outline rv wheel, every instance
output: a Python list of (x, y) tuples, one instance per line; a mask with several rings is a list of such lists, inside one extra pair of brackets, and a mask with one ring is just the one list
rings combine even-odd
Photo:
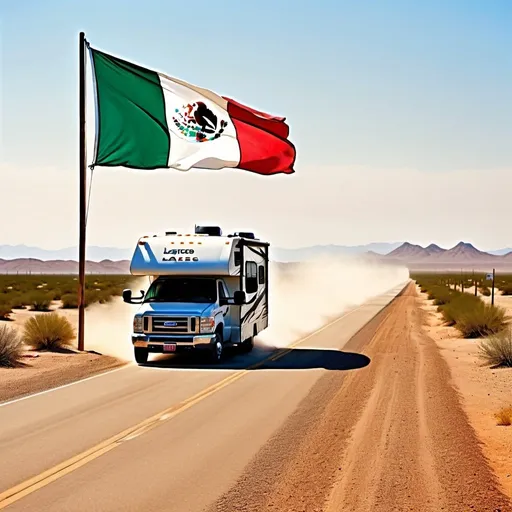
[(148, 359), (148, 350), (144, 348), (136, 347), (135, 346), (134, 351), (135, 359), (138, 364), (143, 364), (147, 363)]
[(244, 340), (240, 345), (240, 352), (245, 354), (246, 353), (250, 353), (252, 350), (254, 346), (254, 339), (252, 336), (251, 338)]
[(223, 338), (221, 333), (217, 331), (216, 335), (215, 340), (210, 350), (210, 359), (212, 363), (218, 363), (222, 360), (223, 352)]

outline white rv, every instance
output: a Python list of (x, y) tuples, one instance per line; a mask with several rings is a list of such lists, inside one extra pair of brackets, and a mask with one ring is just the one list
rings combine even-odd
[(148, 276), (151, 283), (147, 291), (141, 290), (141, 296), (133, 298), (131, 290), (123, 290), (124, 302), (141, 304), (134, 318), (132, 338), (136, 360), (140, 365), (147, 362), (149, 353), (170, 353), (203, 350), (212, 362), (221, 361), (225, 347), (237, 346), (242, 353), (252, 351), (254, 337), (268, 326), (268, 243), (257, 240), (252, 233), (243, 232), (223, 236), (220, 227), (196, 227), (193, 233), (168, 232), (163, 235), (145, 236), (139, 239), (132, 258), (130, 272), (136, 276)]

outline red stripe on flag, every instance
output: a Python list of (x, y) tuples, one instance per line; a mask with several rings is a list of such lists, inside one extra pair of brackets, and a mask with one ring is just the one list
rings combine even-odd
[(231, 118), (235, 127), (240, 150), (240, 162), (237, 168), (253, 172), (264, 175), (268, 175), (282, 173), (290, 174), (294, 172), (293, 166), (295, 162), (296, 153), (295, 148), (291, 142), (275, 135), (258, 127), (235, 118)]
[(289, 128), (285, 122), (285, 117), (278, 117), (258, 111), (229, 98), (223, 97), (228, 101), (227, 110), (228, 108), (228, 113), (232, 119), (237, 119), (258, 127), (259, 127), (284, 139), (288, 138), (289, 132)]

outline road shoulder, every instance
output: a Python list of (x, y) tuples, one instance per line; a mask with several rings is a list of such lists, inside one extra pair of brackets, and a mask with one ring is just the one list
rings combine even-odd
[(22, 360), (22, 365), (15, 368), (0, 368), (0, 403), (23, 397), (75, 382), (116, 368), (122, 367), (126, 362), (113, 357), (88, 352), (78, 353), (29, 352)]

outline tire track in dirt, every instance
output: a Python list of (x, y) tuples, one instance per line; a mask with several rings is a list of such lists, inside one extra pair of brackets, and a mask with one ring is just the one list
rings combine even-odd
[(512, 503), (502, 492), (481, 451), (479, 442), (461, 407), (457, 393), (451, 385), (449, 370), (434, 342), (422, 332), (422, 316), (416, 302), (416, 291), (412, 284), (351, 340), (344, 350), (361, 351), (372, 360), (367, 367), (352, 372), (330, 372), (320, 379), (308, 396), (280, 430), (260, 451), (239, 480), (210, 510), (247, 512), (268, 510), (296, 512), (327, 511), (445, 511), (512, 512)]

